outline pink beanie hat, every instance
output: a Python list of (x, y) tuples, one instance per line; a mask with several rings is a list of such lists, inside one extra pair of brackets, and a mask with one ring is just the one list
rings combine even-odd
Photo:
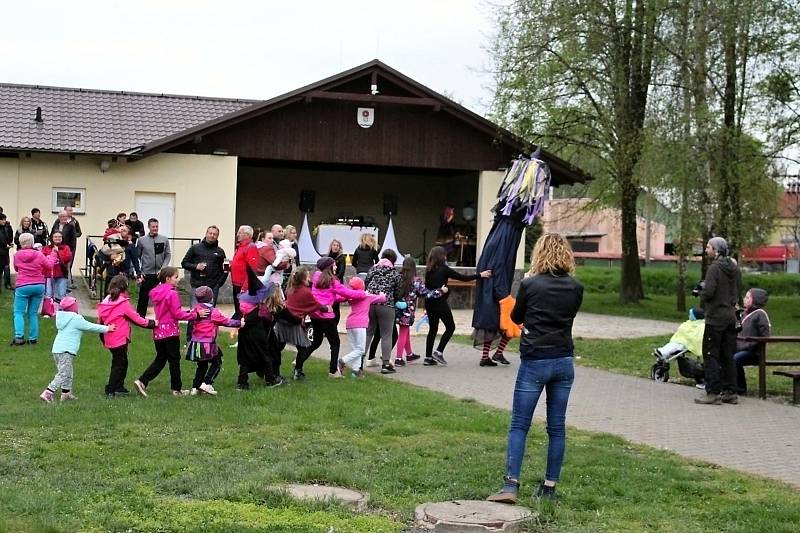
[(357, 277), (352, 277), (349, 281), (349, 285), (352, 289), (357, 290), (364, 290), (365, 284), (364, 286), (364, 281), (359, 277), (355, 276)]
[(73, 297), (67, 296), (61, 300), (59, 305), (61, 310), (65, 311), (78, 312), (78, 304), (77, 300)]

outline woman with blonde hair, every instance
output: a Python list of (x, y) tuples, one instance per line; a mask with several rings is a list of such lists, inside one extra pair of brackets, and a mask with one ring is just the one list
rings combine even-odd
[(356, 270), (357, 275), (363, 279), (372, 267), (379, 262), (379, 257), (376, 238), (373, 234), (365, 233), (360, 236), (360, 243), (352, 255), (351, 263)]
[(556, 484), (559, 479), (564, 453), (566, 437), (566, 409), (574, 378), (572, 324), (582, 302), (583, 287), (574, 277), (574, 258), (570, 245), (562, 235), (549, 233), (539, 238), (533, 250), (530, 271), (521, 283), (511, 317), (514, 322), (523, 325), (520, 347), (521, 362), (514, 390), (512, 413), (508, 437), (506, 472), (502, 489), (489, 497), (488, 501), (516, 504), (519, 487), (519, 480), (527, 437), (534, 411), (542, 391), (546, 391), (548, 447), (545, 479), (539, 484), (535, 494), (537, 498), (556, 499)]

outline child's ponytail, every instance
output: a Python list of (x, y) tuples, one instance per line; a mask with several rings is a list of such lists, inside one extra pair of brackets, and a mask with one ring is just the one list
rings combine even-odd
[(111, 301), (116, 301), (122, 293), (127, 293), (128, 289), (128, 278), (123, 274), (116, 274), (109, 283), (108, 292)]

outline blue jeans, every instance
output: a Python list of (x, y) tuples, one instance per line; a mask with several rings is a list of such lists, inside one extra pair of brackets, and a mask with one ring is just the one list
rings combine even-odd
[(747, 391), (747, 383), (744, 368), (744, 366), (757, 366), (759, 363), (759, 355), (757, 349), (753, 349), (751, 350), (747, 350), (737, 351), (734, 355), (734, 359), (737, 376), (737, 392), (744, 395)]
[(53, 298), (57, 301), (59, 301), (65, 297), (67, 293), (67, 287), (68, 279), (64, 277), (60, 278), (48, 278), (46, 283), (45, 296), (48, 297)]
[(38, 314), (45, 290), (45, 284), (33, 284), (15, 288), (14, 306), (13, 310), (14, 316), (14, 326), (15, 338), (24, 338), (25, 326), (24, 317), (27, 313), (29, 331), (28, 340), (38, 340), (39, 331)]
[(527, 437), (534, 411), (543, 390), (546, 390), (548, 447), (546, 473), (545, 480), (558, 481), (563, 461), (566, 437), (566, 410), (571, 389), (574, 379), (573, 356), (548, 359), (521, 359), (514, 392), (512, 414), (508, 437), (507, 464), (507, 476), (519, 480)]

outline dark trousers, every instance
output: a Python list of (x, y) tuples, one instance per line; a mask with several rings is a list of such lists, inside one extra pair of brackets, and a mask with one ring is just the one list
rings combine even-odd
[(10, 259), (10, 255), (9, 255), (7, 250), (2, 250), (0, 253), (0, 281), (2, 281), (4, 288), (11, 289)]
[(180, 391), (182, 387), (180, 363), (181, 363), (180, 348), (180, 337), (176, 336), (154, 341), (156, 352), (156, 357), (150, 365), (142, 374), (139, 380), (146, 386), (157, 377), (167, 363), (169, 364), (170, 380), (170, 388), (174, 391)]
[(234, 314), (231, 318), (237, 319), (241, 318), (241, 313), (240, 309), (239, 296), (242, 290), (242, 286), (232, 285), (232, 294), (234, 309)]
[(220, 373), (222, 362), (222, 351), (220, 350), (217, 356), (209, 360), (197, 362), (197, 367), (192, 385), (192, 388), (198, 389), (201, 384), (205, 383), (211, 385)]
[(158, 279), (157, 274), (144, 274), (142, 282), (139, 288), (139, 294), (137, 304), (137, 312), (141, 317), (145, 317), (149, 303), (149, 292), (158, 285)]
[(735, 391), (735, 379), (736, 373), (733, 356), (735, 351), (737, 332), (733, 323), (727, 326), (713, 326), (706, 323), (703, 338), (703, 358), (706, 388), (707, 394), (718, 394), (722, 392), (731, 393)]
[(332, 305), (332, 309), (334, 314), (334, 318), (335, 324), (338, 328), (338, 325), (340, 321), (340, 304), (341, 303), (337, 302)]
[[(372, 338), (371, 343), (369, 347), (368, 354), (368, 359), (374, 359), (378, 348), (380, 346), (381, 336), (380, 328), (378, 328)], [(392, 349), (396, 346), (399, 334), (397, 326), (395, 325), (392, 331)]]
[(128, 366), (128, 344), (110, 349), (112, 359), (110, 372), (108, 382), (105, 389), (106, 394), (112, 394), (122, 390), (124, 387), (124, 382), (127, 374)]
[(744, 368), (746, 366), (759, 366), (759, 353), (757, 348), (748, 350), (747, 349), (734, 353), (734, 361), (736, 369), (737, 379), (737, 392), (740, 394), (746, 394), (747, 390), (747, 383)]
[(340, 346), (340, 341), (335, 323), (335, 319), (311, 319), (311, 323), (314, 329), (314, 340), (310, 346), (298, 350), (298, 354), (295, 366), (296, 370), (302, 371), (304, 362), (310, 357), (313, 352), (321, 346), (324, 337), (329, 341), (331, 352), (329, 366), (329, 373), (335, 373), (338, 369), (338, 358)]
[(440, 299), (426, 301), (426, 307), (429, 323), (429, 331), (426, 338), (426, 357), (431, 357), (438, 330), (440, 319), (446, 328), (442, 335), (437, 348), (438, 352), (444, 352), (446, 346), (455, 331), (455, 324), (452, 312), (446, 299)]

